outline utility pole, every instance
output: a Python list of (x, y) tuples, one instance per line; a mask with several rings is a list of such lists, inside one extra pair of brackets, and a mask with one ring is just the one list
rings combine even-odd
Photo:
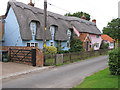
[(44, 24), (43, 37), (43, 48), (45, 54), (46, 51), (46, 36), (47, 24), (47, 0), (44, 0)]

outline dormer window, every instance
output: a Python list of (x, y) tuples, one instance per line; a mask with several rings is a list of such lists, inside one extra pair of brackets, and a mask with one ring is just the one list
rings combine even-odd
[(55, 27), (53, 26), (50, 27), (51, 35), (54, 36), (54, 31)]
[(71, 35), (71, 31), (69, 29), (67, 32), (68, 37), (72, 36)]
[(31, 22), (30, 25), (30, 29), (32, 33), (32, 35), (35, 35), (36, 33), (36, 22)]

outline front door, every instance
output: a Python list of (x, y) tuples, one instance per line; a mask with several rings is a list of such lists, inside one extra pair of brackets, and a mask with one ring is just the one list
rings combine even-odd
[(89, 41), (87, 41), (87, 51), (89, 51)]

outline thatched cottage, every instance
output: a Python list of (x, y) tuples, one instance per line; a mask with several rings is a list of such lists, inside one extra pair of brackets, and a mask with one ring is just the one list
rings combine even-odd
[[(6, 16), (5, 23), (4, 41), (3, 46), (37, 46), (42, 49), (43, 47), (43, 33), (44, 17), (43, 10), (20, 2), (12, 1), (10, 1), (8, 2), (7, 11), (5, 15)], [(58, 45), (59, 41), (62, 47), (63, 47), (62, 50), (69, 50), (70, 48), (70, 38), (72, 34), (73, 33), (74, 33), (73, 29), (73, 25), (81, 34), (87, 33), (87, 38), (89, 35), (91, 41), (87, 41), (87, 44), (84, 45), (86, 46), (88, 51), (89, 51), (93, 44), (97, 43), (97, 46), (93, 48), (96, 50), (99, 49), (102, 40), (101, 38), (101, 34), (100, 30), (96, 27), (96, 23), (81, 19), (80, 18), (63, 16), (58, 14), (54, 13), (48, 11), (47, 18), (47, 25), (46, 38), (47, 40), (46, 45), (49, 46), (53, 46), (58, 47)], [(84, 43), (84, 40), (83, 41)]]

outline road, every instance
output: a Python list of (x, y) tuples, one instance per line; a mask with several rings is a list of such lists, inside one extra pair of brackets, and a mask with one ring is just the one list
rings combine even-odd
[(3, 88), (70, 88), (78, 84), (82, 81), (84, 80), (84, 78), (94, 73), (107, 67), (108, 66), (107, 64), (108, 56), (100, 56), (95, 58), (94, 58), (81, 61), (70, 64), (57, 67), (40, 72), (36, 72), (28, 74), (14, 78), (6, 79), (2, 81), (3, 85)]

